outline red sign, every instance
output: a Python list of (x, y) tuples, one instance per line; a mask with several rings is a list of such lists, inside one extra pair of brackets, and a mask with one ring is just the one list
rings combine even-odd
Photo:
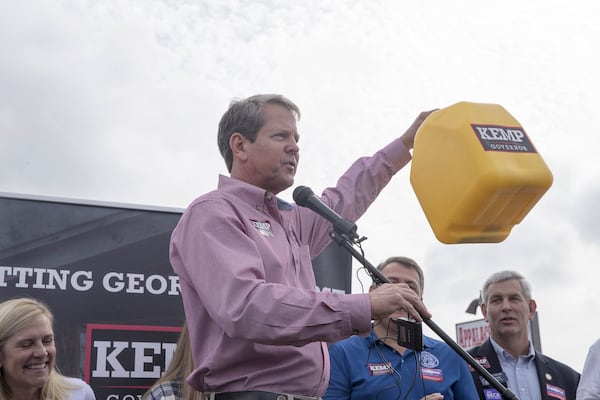
[(477, 320), (466, 322), (456, 324), (456, 332), (457, 342), (459, 346), (466, 350), (484, 343), (489, 338), (489, 327), (487, 321), (484, 319)]

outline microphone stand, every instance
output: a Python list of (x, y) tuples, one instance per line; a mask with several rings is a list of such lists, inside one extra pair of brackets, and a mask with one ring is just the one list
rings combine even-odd
[[(504, 400), (519, 400), (515, 394), (509, 389), (503, 385), (491, 374), (483, 367), (467, 352), (463, 349), (436, 324), (429, 318), (424, 318), (423, 322), (445, 342), (474, 369), (489, 382), (489, 384), (499, 392)], [(376, 285), (380, 285), (384, 283), (392, 283), (364, 257), (362, 253), (358, 252), (352, 245), (351, 239), (334, 228), (330, 233), (333, 240), (346, 250), (365, 267)], [(361, 238), (359, 242), (365, 239), (367, 238)]]

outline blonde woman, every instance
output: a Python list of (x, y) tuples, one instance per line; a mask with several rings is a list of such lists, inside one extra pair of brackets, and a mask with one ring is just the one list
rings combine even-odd
[(0, 400), (95, 400), (95, 396), (90, 386), (82, 380), (63, 376), (57, 370), (55, 365), (56, 355), (53, 327), (54, 318), (48, 307), (35, 299), (27, 298), (18, 298), (0, 302)]
[(163, 375), (144, 395), (143, 400), (202, 400), (202, 394), (191, 387), (186, 381), (187, 376), (190, 375), (193, 369), (193, 364), (188, 331), (186, 323), (184, 325), (178, 340), (175, 352), (169, 365)]

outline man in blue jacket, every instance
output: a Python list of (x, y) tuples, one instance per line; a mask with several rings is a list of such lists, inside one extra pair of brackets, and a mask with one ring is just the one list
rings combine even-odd
[[(366, 337), (354, 336), (336, 343), (330, 347), (330, 356), (331, 364), (329, 385), (323, 400), (392, 400), (396, 399), (411, 400), (464, 400), (479, 400), (466, 362), (446, 344), (423, 335), (423, 348), (416, 351), (404, 347), (398, 344), (398, 331), (396, 319), (406, 317), (408, 313), (400, 311), (386, 318), (374, 321), (370, 336)], [(422, 268), (413, 260), (406, 257), (391, 257), (378, 266), (381, 273), (393, 284), (405, 283), (409, 287), (422, 298), (424, 282)]]

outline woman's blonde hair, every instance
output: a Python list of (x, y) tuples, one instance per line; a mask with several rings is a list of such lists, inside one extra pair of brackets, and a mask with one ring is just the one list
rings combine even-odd
[(189, 385), (186, 380), (194, 368), (189, 335), (186, 321), (183, 327), (176, 345), (176, 349), (169, 365), (164, 373), (144, 395), (141, 399), (147, 399), (150, 392), (157, 386), (163, 383), (177, 381), (181, 381), (183, 388), (183, 400), (203, 400), (202, 393), (196, 390)]
[[(51, 312), (47, 306), (38, 300), (30, 298), (17, 298), (0, 302), (0, 351), (1, 353), (7, 340), (25, 328), (36, 318), (41, 315), (46, 316), (50, 322), (53, 328), (54, 318)], [(50, 371), (49, 378), (42, 388), (41, 397), (46, 400), (60, 400), (66, 398), (72, 386), (59, 372), (55, 364), (54, 368)], [(7, 383), (0, 367), (0, 400), (8, 400), (12, 398), (11, 389)]]

